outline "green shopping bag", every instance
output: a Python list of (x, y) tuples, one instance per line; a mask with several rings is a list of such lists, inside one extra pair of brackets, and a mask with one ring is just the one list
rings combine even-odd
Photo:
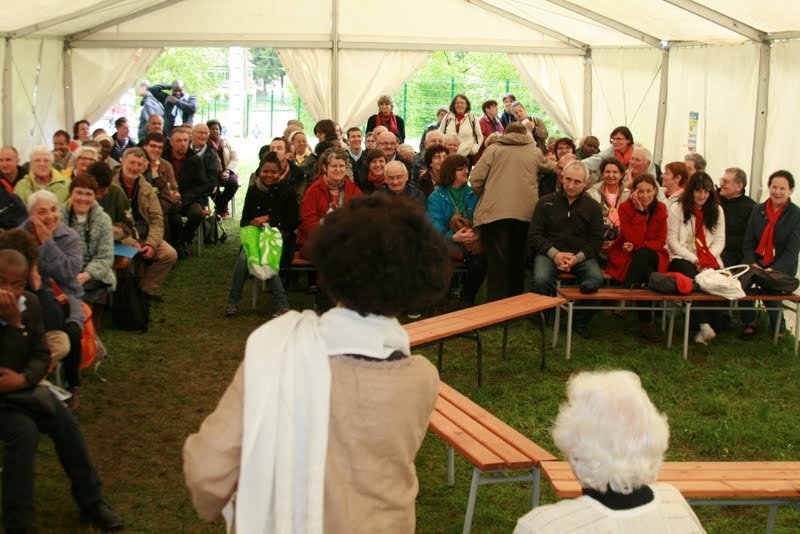
[(282, 234), (279, 229), (266, 225), (262, 227), (247, 226), (241, 229), (240, 234), (241, 243), (246, 255), (249, 272), (259, 280), (266, 280), (279, 273), (283, 244)]

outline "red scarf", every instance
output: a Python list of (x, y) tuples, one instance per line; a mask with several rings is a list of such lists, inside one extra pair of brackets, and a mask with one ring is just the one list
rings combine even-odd
[(776, 210), (773, 206), (771, 197), (766, 203), (766, 207), (767, 225), (763, 232), (760, 240), (756, 249), (756, 253), (762, 256), (762, 262), (764, 267), (771, 265), (774, 261), (775, 257), (774, 238), (774, 233), (776, 224), (786, 205), (785, 204)]
[(704, 215), (702, 209), (693, 207), (692, 211), (696, 219), (695, 226), (695, 242), (697, 258), (701, 269), (711, 268), (716, 269), (720, 268), (719, 263), (709, 249), (706, 241), (705, 230), (703, 223), (704, 219)]
[(382, 113), (377, 113), (376, 126), (385, 126), (388, 130), (397, 135), (398, 134), (397, 121), (396, 116), (391, 112), (388, 118), (384, 118)]
[(385, 175), (376, 176), (370, 171), (368, 174), (368, 178), (371, 183), (373, 183), (376, 188), (377, 188), (384, 184), (385, 182)]
[(456, 125), (455, 123), (456, 129), (456, 133), (459, 133), (460, 127), (463, 120), (465, 116), (464, 114), (457, 114), (455, 115), (456, 121)]
[(628, 145), (624, 152), (619, 151), (615, 150), (614, 153), (616, 158), (623, 163), (627, 170), (629, 163), (630, 159), (632, 155), (633, 149), (632, 145)]
[(0, 178), (0, 185), (1, 185), (6, 189), (9, 194), (13, 194), (14, 193), (14, 189), (12, 185), (5, 179), (1, 177)]

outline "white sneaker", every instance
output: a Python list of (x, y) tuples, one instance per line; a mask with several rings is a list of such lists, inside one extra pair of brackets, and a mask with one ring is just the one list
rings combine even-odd
[(710, 325), (706, 323), (700, 325), (700, 331), (703, 335), (706, 342), (713, 340), (716, 336), (716, 333)]
[(696, 344), (700, 344), (707, 345), (707, 343), (702, 331), (698, 331), (694, 339), (694, 340)]

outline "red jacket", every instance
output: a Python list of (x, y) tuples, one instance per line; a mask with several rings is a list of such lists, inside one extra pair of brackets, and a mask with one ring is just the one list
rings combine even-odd
[[(301, 249), (301, 254), (306, 258), (305, 246), (310, 234), (320, 223), (320, 222), (330, 210), (330, 195), (329, 190), (324, 180), (324, 177), (320, 177), (306, 190), (300, 208), (301, 220), (297, 235), (297, 242)], [(344, 194), (344, 202), (346, 203), (353, 198), (360, 196), (362, 194), (358, 186), (346, 177), (343, 182)]]
[[(480, 117), (478, 121), (483, 137), (483, 142), (477, 154), (473, 155), (473, 164), (476, 164), (482, 155), (486, 148), (485, 142), (489, 135), (495, 132), (491, 123), (485, 114)], [(504, 133), (504, 127), (498, 118), (495, 118), (498, 133)]]
[(652, 249), (658, 256), (658, 272), (666, 272), (669, 261), (668, 253), (665, 247), (667, 231), (667, 211), (664, 204), (656, 200), (655, 210), (648, 220), (648, 216), (637, 211), (632, 201), (628, 199), (619, 206), (620, 226), (620, 235), (612, 244), (608, 251), (608, 263), (605, 270), (611, 276), (620, 283), (624, 282), (631, 260), (631, 253), (623, 250), (623, 243), (628, 242), (633, 243), (635, 250), (644, 247)]

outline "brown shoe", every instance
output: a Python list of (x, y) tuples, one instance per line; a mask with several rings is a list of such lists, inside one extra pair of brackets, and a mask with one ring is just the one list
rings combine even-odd
[(76, 413), (80, 406), (79, 387), (71, 387), (66, 389), (71, 395), (71, 397), (65, 401), (66, 406), (74, 413)]
[(642, 322), (644, 323), (640, 323), (640, 336), (645, 340), (649, 342), (653, 342), (658, 341), (660, 337), (658, 333), (653, 327), (651, 323), (647, 322)]

